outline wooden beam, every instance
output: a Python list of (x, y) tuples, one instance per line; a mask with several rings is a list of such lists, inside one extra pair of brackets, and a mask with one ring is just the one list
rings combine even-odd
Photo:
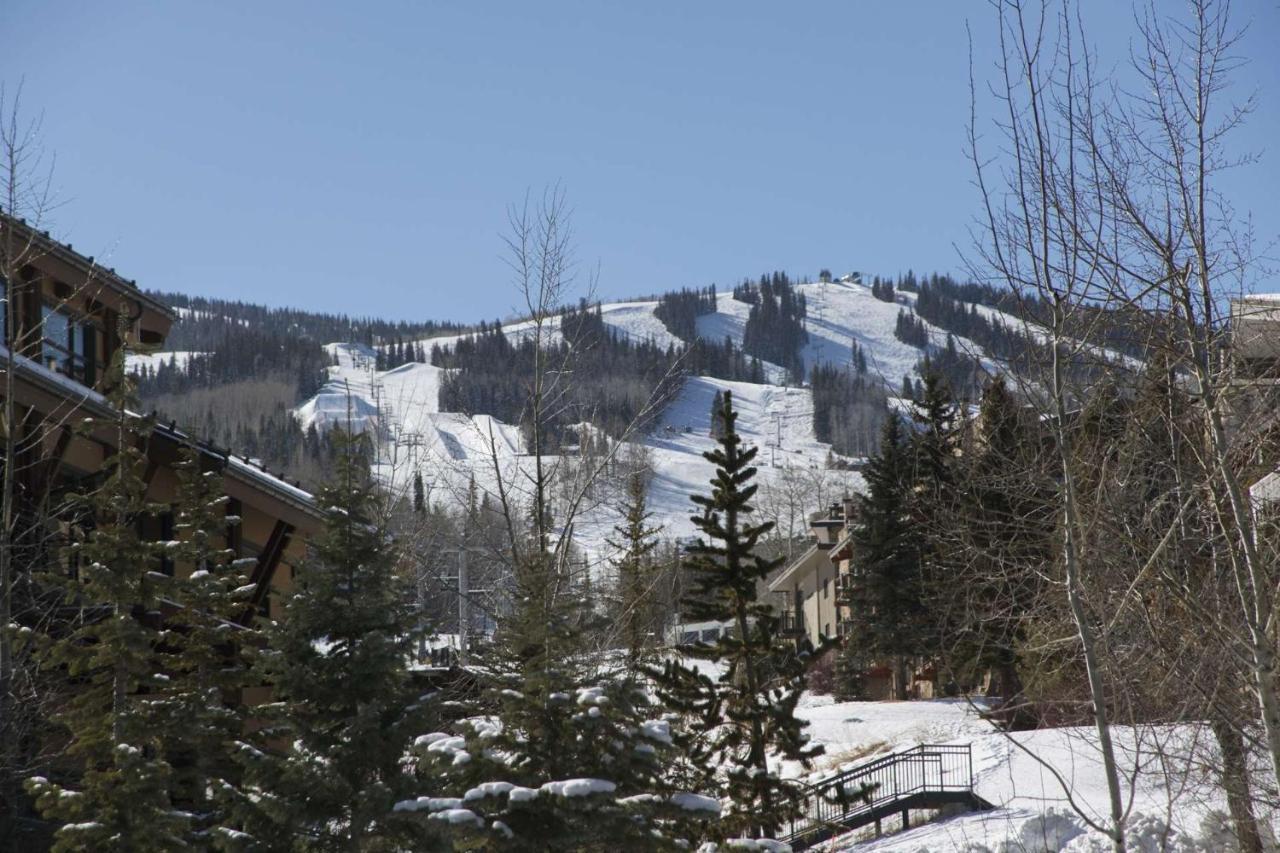
[(272, 580), (287, 548), (294, 530), (293, 526), (279, 519), (275, 524), (266, 545), (260, 554), (250, 580), (254, 588), (251, 599), (251, 605), (242, 618), (242, 622), (247, 625), (268, 597)]
[(35, 494), (38, 507), (43, 511), (47, 505), (57, 473), (69, 448), (74, 432), (69, 426), (63, 426), (60, 430), (52, 453), (44, 460), (39, 471), (36, 476), (35, 487)]

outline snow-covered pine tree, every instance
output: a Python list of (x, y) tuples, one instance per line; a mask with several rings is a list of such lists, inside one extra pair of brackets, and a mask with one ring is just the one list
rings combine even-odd
[(645, 472), (635, 471), (627, 479), (627, 502), (624, 508), (624, 523), (615, 527), (616, 539), (609, 543), (619, 554), (614, 563), (617, 574), (618, 620), (617, 631), (626, 653), (627, 672), (636, 673), (657, 644), (654, 635), (661, 627), (657, 611), (657, 574), (653, 554), (659, 544), (656, 538), (659, 528), (648, 525), (652, 514), (647, 509), (647, 481)]
[(685, 617), (692, 621), (728, 623), (733, 627), (713, 643), (681, 646), (682, 655), (723, 668), (718, 677), (676, 660), (653, 672), (661, 699), (690, 720), (690, 731), (681, 735), (680, 743), (690, 754), (692, 766), (705, 768), (708, 784), (731, 803), (719, 827), (723, 837), (772, 835), (800, 811), (801, 787), (777, 775), (779, 760), (808, 762), (823, 750), (806, 742), (805, 725), (794, 713), (805, 684), (804, 675), (818, 655), (798, 650), (779, 634), (780, 618), (769, 605), (757, 599), (758, 584), (783, 561), (765, 559), (756, 552), (761, 537), (771, 529), (773, 522), (751, 523), (755, 447), (743, 449), (731, 392), (724, 392), (720, 415), (725, 427), (717, 448), (703, 455), (717, 466), (709, 495), (691, 496), (702, 512), (691, 519), (704, 536), (687, 549), (683, 567), (690, 573), (695, 588), (682, 604)]
[(175, 808), (170, 800), (171, 769), (160, 747), (165, 732), (164, 719), (148, 699), (164, 682), (156, 655), (159, 642), (158, 583), (169, 580), (157, 573), (159, 549), (139, 536), (139, 519), (163, 509), (146, 501), (146, 442), (150, 424), (131, 412), (133, 382), (124, 369), (124, 350), (120, 348), (108, 369), (113, 416), (88, 421), (88, 429), (111, 428), (113, 448), (104, 462), (102, 483), (95, 489), (72, 499), (72, 509), (91, 522), (76, 529), (76, 540), (68, 547), (68, 563), (76, 568), (73, 576), (52, 575), (47, 580), (63, 589), (69, 619), (58, 622), (49, 641), (46, 666), (63, 670), (76, 686), (55, 717), (68, 735), (67, 757), (76, 763), (79, 779), (65, 786), (42, 777), (30, 778), (25, 785), (45, 817), (63, 823), (54, 835), (54, 853), (109, 850), (166, 851), (182, 847), (191, 820)]
[(667, 850), (701, 837), (706, 822), (719, 814), (719, 801), (677, 789), (666, 777), (675, 747), (667, 722), (635, 677), (589, 644), (600, 633), (601, 621), (568, 570), (568, 555), (560, 555), (539, 532), (551, 521), (533, 510), (515, 558), (513, 606), (500, 622), (483, 670), (487, 686), (479, 700), (458, 705), (459, 719), (446, 731), (430, 732), (416, 741), (421, 796), (396, 804), (398, 816), (442, 833), (461, 850), (588, 849)]
[(402, 818), (436, 830), (461, 850), (677, 850), (699, 840), (721, 811), (718, 799), (676, 789), (664, 778), (675, 748), (669, 723), (660, 716), (642, 687), (628, 678), (604, 677), (597, 686), (527, 695), (511, 687), (489, 692), (483, 708), (490, 712), (462, 719), (449, 730), (420, 736), (415, 745), (424, 795), (397, 803), (396, 811)]
[(150, 696), (153, 708), (165, 717), (162, 748), (174, 769), (173, 801), (191, 814), (188, 843), (195, 848), (235, 849), (240, 836), (231, 826), (230, 808), (238, 770), (232, 751), (245, 726), (243, 691), (251, 683), (244, 648), (257, 637), (239, 624), (247, 607), (245, 570), (255, 559), (235, 560), (234, 552), (225, 547), (226, 530), (240, 519), (227, 517), (227, 501), (220, 472), (203, 468), (200, 454), (194, 446), (183, 447), (176, 469), (179, 483), (174, 522), (175, 541), (164, 544), (167, 558), (176, 566), (176, 575), (163, 588), (167, 600), (161, 656), (164, 678)]
[(353, 850), (386, 849), (420, 840), (417, 827), (389, 819), (393, 804), (406, 794), (413, 779), (404, 765), (412, 735), (423, 730), (429, 708), (409, 683), (407, 668), (417, 642), (417, 619), (410, 587), (398, 571), (396, 550), (383, 524), (378, 493), (369, 472), (365, 437), (338, 430), (331, 435), (337, 451), (333, 481), (320, 490), (317, 501), (327, 515), (324, 531), (311, 542), (307, 559), (297, 572), (296, 589), (285, 602), (280, 620), (266, 625), (267, 647), (258, 659), (255, 676), (273, 687), (273, 702), (252, 709), (263, 725), (240, 745), (239, 755), (246, 775), (235, 809), (245, 831), (261, 849)]

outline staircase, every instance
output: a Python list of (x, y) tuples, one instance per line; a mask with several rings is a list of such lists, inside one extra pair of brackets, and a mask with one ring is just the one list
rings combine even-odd
[(795, 850), (801, 850), (835, 835), (872, 824), (879, 830), (881, 821), (888, 816), (901, 815), (903, 828), (908, 827), (910, 810), (933, 810), (954, 804), (970, 810), (986, 810), (994, 807), (974, 793), (971, 745), (956, 745), (924, 745), (891, 754), (851, 768), (810, 786), (804, 807), (804, 815), (786, 826), (780, 840), (790, 843)]

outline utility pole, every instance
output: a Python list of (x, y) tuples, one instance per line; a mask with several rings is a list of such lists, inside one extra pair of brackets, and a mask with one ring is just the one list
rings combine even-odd
[(465, 544), (460, 547), (443, 549), (437, 553), (444, 555), (457, 555), (456, 591), (458, 598), (457, 618), (458, 650), (458, 664), (463, 665), (469, 662), (470, 640), (470, 600), (472, 595), (489, 595), (493, 589), (472, 587), (469, 578), (469, 552), (480, 552), (480, 547)]
[(468, 549), (464, 547), (458, 551), (458, 626), (459, 666), (465, 666), (468, 662), (469, 588), (467, 568), (468, 556)]

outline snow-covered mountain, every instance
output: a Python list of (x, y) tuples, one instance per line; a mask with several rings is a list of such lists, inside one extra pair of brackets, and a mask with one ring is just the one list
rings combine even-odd
[[(441, 411), (441, 390), (449, 371), (420, 360), (435, 347), (453, 351), (462, 337), (461, 327), (266, 311), (252, 306), (212, 302), (180, 311), (183, 351), (135, 357), (130, 367), (152, 377), (152, 391), (182, 390), (173, 373), (193, 370), (200, 358), (203, 383), (260, 379), (259, 363), (241, 358), (247, 349), (273, 345), (291, 335), (310, 342), (270, 364), (277, 381), (297, 382), (305, 401), (292, 410), (303, 429), (347, 424), (377, 435), (377, 473), (388, 486), (406, 493), (419, 473), (433, 501), (460, 501), (473, 480), (482, 492), (496, 493), (500, 482), (520, 483), (529, 458), (519, 428), (492, 416)], [(864, 369), (862, 380), (882, 385), (886, 393), (870, 404), (902, 412), (906, 402), (898, 398), (905, 377), (913, 377), (926, 350), (938, 356), (949, 346), (990, 372), (1000, 366), (974, 341), (928, 322), (916, 311), (911, 344), (896, 334), (900, 312), (916, 310), (920, 293), (913, 288), (875, 290), (854, 280), (789, 284), (793, 297), (803, 298), (805, 338), (790, 369), (764, 361), (750, 373), (764, 378), (757, 383), (702, 376), (690, 377), (669, 397), (643, 434), (626, 435), (621, 456), (643, 456), (653, 471), (650, 507), (669, 538), (692, 536), (689, 495), (706, 487), (712, 468), (701, 455), (712, 447), (708, 417), (716, 391), (732, 391), (740, 413), (739, 428), (749, 442), (760, 447), (761, 503), (788, 503), (791, 518), (772, 513), (780, 527), (803, 528), (803, 515), (862, 486), (850, 462), (816, 436), (814, 394), (808, 385), (795, 385), (796, 362), (810, 375), (820, 365)], [(699, 339), (746, 350), (752, 304), (729, 292), (699, 291), (698, 315), (677, 326), (694, 330)], [(599, 305), (599, 319), (616, 337), (633, 343), (652, 342), (663, 353), (690, 344), (673, 333), (657, 312), (660, 300), (635, 300)], [(573, 536), (589, 550), (601, 551), (617, 520), (618, 496), (607, 488), (586, 494)], [(1037, 339), (1044, 333), (988, 305), (963, 304), (963, 310)], [(390, 370), (369, 340), (393, 340), (415, 356), (389, 360), (404, 363)], [(859, 423), (856, 442), (845, 433), (842, 448), (875, 446), (874, 418)], [(268, 454), (297, 440), (275, 433), (259, 434), (253, 453)], [(514, 320), (501, 328), (513, 344), (532, 332), (529, 320)], [(251, 411), (225, 432), (238, 437), (257, 422)], [(327, 359), (335, 362), (319, 390), (311, 378)], [(559, 344), (558, 316), (542, 329), (549, 344)], [(568, 456), (557, 463), (577, 477), (584, 461)], [(287, 464), (299, 451), (276, 451), (276, 464)], [(323, 345), (316, 346), (330, 332), (352, 335)], [(934, 299), (953, 299), (958, 288)], [(835, 435), (824, 418), (824, 434)]]
[[(443, 369), (413, 362), (388, 371), (376, 371), (374, 351), (360, 345), (334, 344), (329, 347), (338, 361), (322, 391), (297, 410), (303, 425), (325, 427), (350, 423), (355, 429), (373, 429), (379, 437), (375, 471), (394, 491), (408, 491), (415, 472), (422, 475), (430, 501), (461, 502), (472, 480), (481, 491), (496, 497), (500, 478), (518, 488), (531, 461), (518, 428), (485, 415), (440, 412), (437, 400)], [(705, 490), (715, 467), (701, 456), (715, 445), (710, 435), (710, 409), (716, 391), (731, 391), (740, 412), (739, 427), (747, 443), (759, 446), (763, 501), (779, 488), (798, 489), (800, 477), (814, 482), (809, 498), (834, 499), (861, 486), (859, 474), (826, 468), (830, 447), (814, 439), (811, 393), (804, 388), (690, 377), (664, 408), (652, 428), (631, 438), (621, 454), (644, 454), (653, 470), (649, 498), (652, 513), (668, 538), (692, 536), (690, 494)], [(591, 555), (603, 555), (614, 525), (621, 521), (617, 503), (607, 493), (589, 498), (576, 524), (575, 538)], [(575, 459), (554, 460), (571, 467)]]
[[(321, 391), (296, 411), (302, 425), (323, 428), (350, 420), (355, 428), (373, 428), (379, 437), (376, 470), (384, 482), (398, 490), (408, 490), (415, 472), (420, 473), (432, 500), (460, 500), (472, 479), (481, 490), (496, 492), (500, 478), (518, 483), (520, 470), (530, 463), (518, 428), (490, 417), (439, 411), (439, 392), (445, 369), (413, 362), (379, 372), (374, 348), (350, 343), (333, 343), (327, 348), (338, 359)], [(710, 409), (716, 391), (731, 391), (740, 413), (739, 428), (748, 443), (760, 446), (761, 501), (782, 490), (797, 491), (800, 479), (810, 484), (804, 491), (804, 512), (862, 487), (858, 473), (829, 468), (833, 448), (815, 438), (812, 393), (807, 387), (787, 387), (787, 371), (776, 365), (764, 364), (766, 383), (735, 382), (703, 376), (688, 378), (646, 433), (630, 436), (623, 453), (643, 453), (652, 465), (651, 510), (669, 538), (691, 536), (689, 494), (705, 489), (713, 468), (701, 455), (712, 448)], [(806, 299), (808, 341), (801, 352), (805, 365), (853, 365), (855, 341), (862, 349), (870, 375), (880, 377), (888, 389), (900, 388), (902, 376), (914, 373), (922, 351), (895, 338), (894, 328), (900, 309), (911, 304), (911, 294), (898, 294), (898, 302), (883, 302), (861, 283), (815, 282), (795, 286)], [(651, 340), (663, 347), (683, 345), (654, 314), (657, 301), (629, 301), (601, 305), (600, 312), (606, 327), (630, 340)], [(740, 348), (751, 305), (720, 292), (714, 312), (697, 317), (698, 336), (711, 340), (731, 339)], [(573, 535), (590, 552), (605, 551), (605, 540), (619, 518), (616, 505), (604, 498), (587, 502)], [(458, 335), (421, 339), (424, 348), (454, 346)], [(528, 322), (515, 322), (502, 327), (508, 337), (517, 338), (529, 331)], [(928, 325), (931, 345), (942, 347), (948, 333)], [(956, 338), (956, 346), (978, 354), (972, 342)]]

